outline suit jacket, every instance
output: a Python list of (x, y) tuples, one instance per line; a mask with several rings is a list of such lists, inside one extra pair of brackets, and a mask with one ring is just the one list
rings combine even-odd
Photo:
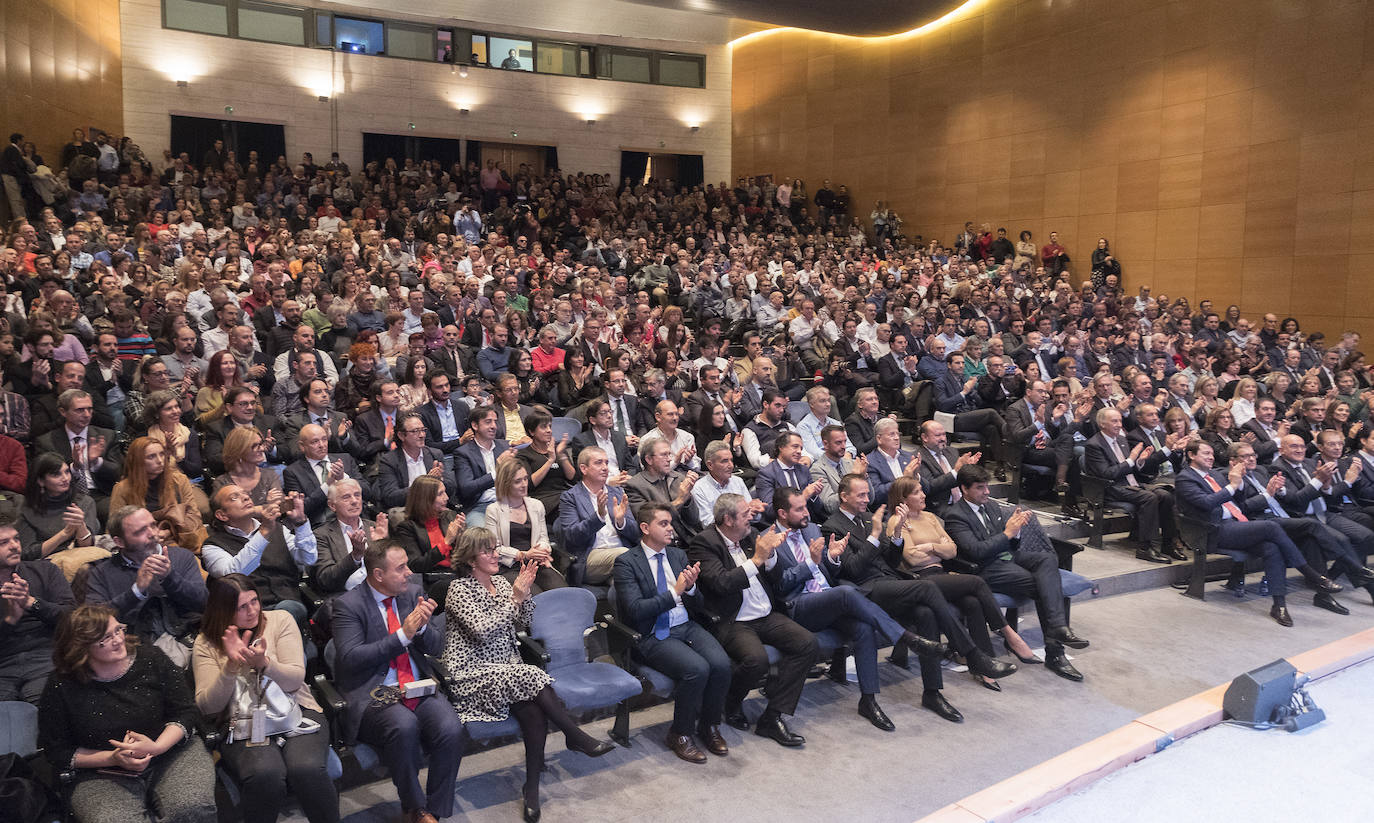
[[(750, 577), (742, 566), (737, 566), (728, 549), (727, 544), (716, 527), (703, 530), (690, 541), (687, 553), (690, 560), (702, 564), (698, 582), (707, 610), (720, 618), (721, 626), (734, 622), (742, 605), (744, 591), (750, 587)], [(771, 606), (776, 610), (784, 605), (780, 596), (783, 568), (780, 560), (771, 567), (759, 569), (757, 576), (769, 598)], [(752, 558), (754, 551), (754, 536), (751, 532), (741, 540), (741, 549), (746, 557)]]
[[(451, 568), (438, 565), (445, 559), (441, 549), (433, 544), (426, 529), (422, 524), (407, 518), (401, 518), (391, 528), (391, 537), (406, 551), (409, 567), (412, 572), (422, 574), (445, 571)], [(446, 509), (439, 512), (437, 519), (441, 531), (446, 533), (457, 515), (451, 510)], [(450, 552), (458, 547), (449, 546)]]
[[(378, 469), (374, 494), (375, 501), (383, 510), (404, 505), (410, 484), (404, 451), (399, 448), (384, 453), (378, 461)], [(438, 450), (426, 447), (426, 466), (427, 470), (437, 463), (443, 467), (441, 481), (451, 501), (458, 497), (458, 486), (453, 470), (445, 465), (443, 456)]]
[[(342, 526), (332, 514), (320, 526), (314, 529), (317, 542), (317, 562), (311, 570), (312, 579), (321, 594), (332, 594), (343, 592), (348, 579), (362, 565), (353, 559), (351, 542), (345, 537)], [(360, 525), (366, 535), (375, 524), (370, 520), (360, 517)]]
[(1241, 427), (1243, 431), (1248, 431), (1256, 435), (1252, 447), (1256, 454), (1257, 462), (1261, 465), (1268, 465), (1278, 453), (1278, 442), (1267, 433), (1257, 419), (1251, 419)]
[[(102, 459), (101, 466), (92, 473), (92, 480), (95, 488), (91, 490), (93, 496), (97, 494), (109, 495), (121, 475), (122, 465), (122, 456), (116, 448), (116, 434), (112, 430), (89, 425), (86, 434), (87, 440), (85, 445), (89, 450), (89, 439), (103, 437), (106, 444), (106, 452)], [(39, 436), (34, 442), (34, 454), (38, 455), (44, 452), (54, 452), (70, 463), (72, 459), (71, 443), (65, 425), (60, 425)]]
[(977, 565), (980, 570), (1003, 555), (1014, 552), (1019, 539), (1008, 538), (1002, 531), (1006, 523), (1007, 515), (996, 500), (989, 498), (982, 507), (988, 514), (993, 526), (991, 532), (965, 498), (947, 508), (944, 517), (946, 530), (956, 544), (959, 556)]
[(1369, 506), (1374, 505), (1374, 471), (1369, 462), (1357, 453), (1353, 459), (1360, 459), (1362, 463), (1361, 471), (1351, 489), (1351, 496), (1359, 506)]
[(856, 454), (866, 454), (876, 449), (875, 422), (868, 420), (856, 411), (845, 419), (844, 423), (849, 443)]
[[(624, 436), (612, 429), (609, 436), (614, 446), (615, 458), (620, 469), (634, 474), (640, 469), (636, 451), (629, 446)], [(589, 429), (578, 434), (570, 443), (572, 459), (576, 462), (582, 450), (588, 447), (598, 446), (594, 432)], [(580, 468), (578, 474), (580, 478)]]
[[(1118, 499), (1115, 493), (1118, 487), (1128, 487), (1127, 477), (1132, 476), (1142, 485), (1153, 480), (1160, 464), (1152, 462), (1155, 455), (1149, 460), (1133, 466), (1126, 462), (1117, 460), (1104, 433), (1100, 431), (1085, 442), (1085, 468), (1088, 475), (1113, 481), (1114, 485), (1108, 487), (1106, 491), (1107, 499)], [(1123, 436), (1117, 441), (1124, 457), (1128, 457), (1132, 448), (1128, 441), (1124, 446), (1121, 442), (1128, 439)]]
[[(597, 503), (583, 483), (579, 482), (563, 492), (560, 498), (558, 528), (562, 535), (563, 549), (575, 558), (584, 558), (594, 546), (596, 535), (604, 525), (605, 519), (597, 513)], [(619, 538), (628, 548), (637, 545), (640, 539), (640, 532), (633, 511), (628, 511), (623, 526), (616, 529)], [(622, 489), (607, 485), (607, 515), (612, 512), (616, 500), (626, 497)]]
[(883, 559), (890, 547), (887, 538), (882, 538), (876, 546), (870, 537), (873, 518), (867, 513), (861, 513), (852, 520), (842, 511), (837, 511), (821, 526), (821, 533), (828, 539), (836, 535), (843, 535), (847, 537), (846, 549), (840, 560), (839, 577), (854, 583), (867, 594), (876, 582), (887, 579), (894, 579), (896, 575)]
[[(394, 659), (407, 649), (396, 634), (388, 631), (381, 610), (377, 605), (370, 585), (364, 584), (336, 598), (333, 603), (331, 625), (335, 650), (334, 682), (347, 703), (340, 730), (346, 743), (356, 744), (358, 731), (364, 711), (371, 703), (370, 691), (385, 681)], [(438, 655), (443, 645), (442, 627), (436, 624), (437, 613), (425, 629), (412, 639), (409, 649), (428, 655)], [(413, 611), (421, 593), (418, 586), (412, 586), (394, 600), (397, 617), (401, 622)], [(421, 654), (410, 653), (410, 663), (417, 677), (428, 676), (428, 669)]]
[[(671, 592), (658, 592), (655, 571), (642, 550), (637, 547), (623, 553), (615, 559), (613, 570), (613, 584), (616, 595), (617, 609), (620, 619), (647, 639), (652, 637), (654, 625), (659, 615), (672, 609), (676, 604)], [(697, 585), (681, 595), (682, 604), (692, 619), (704, 623), (708, 622), (701, 586)], [(692, 562), (683, 550), (671, 545), (665, 549), (667, 566), (665, 575), (670, 588), (682, 570)]]
[[(112, 428), (112, 419), (106, 409), (108, 392), (117, 386), (123, 390), (126, 396), (132, 391), (132, 374), (134, 368), (126, 365), (117, 379), (105, 381), (98, 359), (92, 358), (86, 365), (86, 376), (83, 387), (94, 399), (92, 423), (107, 428)], [(107, 421), (102, 423), (102, 418)]]
[(919, 473), (923, 489), (927, 496), (927, 504), (934, 514), (941, 515), (950, 504), (950, 495), (958, 486), (957, 479), (954, 469), (959, 454), (952, 448), (948, 446), (943, 450), (943, 455), (949, 466), (951, 471), (944, 471), (928, 449), (921, 445), (917, 451), (921, 458)]
[[(651, 481), (645, 471), (635, 474), (624, 486), (632, 512), (636, 512), (640, 506), (647, 502), (657, 502), (671, 505), (675, 492), (687, 473), (679, 469), (675, 469), (666, 476), (666, 489), (663, 482), (655, 483)], [(700, 530), (701, 526), (697, 509), (689, 495), (687, 502), (680, 507), (673, 507), (673, 522), (675, 535), (674, 544), (685, 545), (686, 539)]]
[[(1024, 449), (1031, 449), (1031, 440), (1036, 431), (1035, 421), (1027, 404), (1024, 400), (1018, 400), (1007, 405), (1002, 413), (1004, 424), (1004, 432), (1005, 440), (1009, 445), (1014, 444)], [(1046, 435), (1052, 439), (1047, 427)]]
[[(420, 406), (417, 410), (426, 428), (426, 445), (447, 454), (451, 454), (459, 448), (461, 435), (467, 431), (471, 410), (467, 404), (459, 401), (455, 396), (451, 396), (448, 402), (453, 412), (455, 430), (459, 436), (447, 441), (443, 439), (443, 432), (436, 403), (432, 400)], [(498, 413), (498, 437), (504, 437), (504, 420)]]
[(766, 504), (765, 516), (771, 519), (775, 514), (773, 507), (773, 498), (776, 489), (782, 487), (802, 489), (811, 482), (809, 468), (796, 463), (789, 469), (783, 466), (780, 461), (775, 459), (759, 469), (754, 482), (753, 496)]
[(456, 354), (443, 347), (430, 352), (427, 356), (432, 365), (447, 374), (452, 381), (456, 381), (461, 370), (464, 374), (475, 372), (476, 370), (474, 357), (468, 348), (460, 346)]
[[(664, 399), (671, 400), (681, 409), (680, 425), (691, 430), (696, 430), (699, 417), (690, 417), (685, 405), (685, 400), (682, 390), (675, 388), (669, 388), (664, 391), (664, 397), (654, 397), (641, 394), (636, 398), (636, 407), (630, 412), (636, 417), (635, 431), (641, 433), (649, 431), (657, 425), (655, 416), (657, 404)], [(696, 413), (700, 415), (700, 406)], [(695, 394), (699, 394), (699, 389)]]
[[(223, 452), (224, 441), (228, 434), (237, 424), (227, 415), (204, 428), (202, 455), (206, 465), (207, 472), (212, 476), (224, 473)], [(266, 413), (260, 413), (255, 416), (252, 426), (262, 433), (270, 432), (277, 444), (267, 455), (270, 463), (282, 463), (286, 454), (288, 438), (284, 425), (276, 416)]]
[[(805, 594), (807, 584), (813, 577), (810, 565), (798, 561), (789, 546), (785, 543), (776, 549), (779, 564), (783, 569), (779, 592), (790, 614), (797, 600)], [(829, 559), (828, 545), (821, 562), (816, 565), (831, 588), (840, 585), (840, 565)], [(823, 536), (821, 530), (815, 523), (810, 523), (800, 531), (802, 539), (808, 546), (814, 540)]]
[[(716, 402), (710, 398), (704, 389), (699, 388), (683, 398), (681, 403), (682, 407), (681, 425), (691, 429), (696, 429), (699, 424), (700, 416), (704, 408)], [(726, 411), (733, 416), (732, 412), (727, 406)]]
[(1155, 448), (1154, 452), (1141, 463), (1141, 470), (1153, 480), (1166, 462), (1170, 463), (1175, 474), (1182, 468), (1185, 455), (1183, 448), (1171, 450), (1169, 454), (1165, 454), (1160, 448), (1165, 441), (1164, 436), (1156, 429), (1155, 439), (1148, 438), (1143, 428), (1139, 426), (1127, 433), (1128, 449), (1122, 453), (1128, 455), (1130, 450), (1137, 444), (1142, 444)]
[(976, 385), (976, 391), (983, 405), (1000, 411), (1004, 410), (1013, 402), (1021, 399), (1025, 395), (1026, 383), (1025, 378), (1018, 372), (1017, 374), (1007, 375), (999, 380), (989, 375), (982, 375)]
[[(1277, 498), (1285, 510), (1293, 517), (1305, 516), (1310, 505), (1319, 498), (1325, 501), (1322, 490), (1312, 484), (1316, 462), (1313, 458), (1304, 459), (1300, 465), (1305, 472), (1308, 479), (1304, 479), (1300, 470), (1281, 457), (1273, 462), (1274, 469), (1282, 473), (1286, 483)], [(1344, 488), (1343, 478), (1337, 476), (1332, 479), (1333, 492), (1337, 487)]]
[[(313, 527), (319, 527), (324, 521), (329, 511), (327, 504), (327, 493), (314, 469), (306, 458), (302, 456), (286, 466), (283, 472), (283, 492), (288, 494), (293, 491), (301, 492), (305, 498), (305, 512)], [(355, 460), (348, 453), (330, 453), (327, 457), (328, 461), (340, 460), (343, 464), (345, 476), (357, 480), (362, 488), (364, 502), (371, 503), (375, 500), (371, 483), (362, 477)]]
[[(328, 449), (330, 453), (345, 452), (357, 459), (357, 453), (360, 449), (361, 444), (351, 428), (341, 439), (338, 434), (338, 428), (341, 422), (348, 418), (342, 412), (331, 410), (327, 416), (327, 426), (329, 433), (329, 442)], [(287, 459), (294, 461), (302, 456), (299, 446), (300, 429), (312, 422), (309, 411), (302, 411), (287, 417), (283, 424), (289, 439), (287, 446)]]
[(1213, 492), (1208, 485), (1191, 466), (1186, 466), (1175, 479), (1175, 502), (1176, 510), (1184, 515), (1215, 524), (1222, 523), (1223, 503), (1233, 502), (1233, 495), (1227, 487), (1228, 477), (1214, 469), (1208, 473), (1217, 483), (1221, 490)]
[(853, 473), (856, 467), (856, 460), (848, 456), (842, 458), (839, 470), (823, 455), (813, 459), (810, 471), (811, 480), (822, 480), (824, 485), (818, 497), (821, 508), (825, 513), (827, 517), (838, 509), (838, 486), (844, 474)]
[[(898, 475), (894, 475), (884, 456), (876, 449), (867, 455), (868, 462), (867, 477), (871, 487), (872, 501), (871, 506), (874, 510), (879, 505), (886, 502), (888, 490)], [(914, 453), (900, 448), (896, 457), (904, 471), (915, 457)]]
[[(374, 406), (354, 419), (354, 436), (361, 443), (355, 456), (360, 464), (367, 466), (381, 454), (391, 449), (394, 442), (394, 430), (393, 440), (387, 441), (385, 421), (379, 408)], [(398, 409), (395, 416), (399, 418), (401, 413)]]
[(877, 364), (879, 385), (888, 389), (901, 390), (906, 384), (908, 377), (913, 381), (923, 379), (917, 374), (908, 374), (905, 369), (903, 363), (899, 361), (895, 352), (890, 352), (879, 359)]
[[(497, 411), (497, 427), (496, 438), (500, 440), (509, 440), (506, 429), (505, 410), (498, 401), (496, 405)], [(529, 405), (517, 404), (517, 413), (523, 424), (524, 418), (533, 410)]]
[[(488, 471), (480, 447), (475, 440), (470, 440), (453, 452), (453, 472), (456, 476), (456, 480), (458, 491), (457, 498), (465, 509), (475, 505), (486, 491), (494, 487), (494, 473)], [(501, 439), (496, 439), (493, 444), (493, 459), (497, 458), (509, 448), (508, 443)]]

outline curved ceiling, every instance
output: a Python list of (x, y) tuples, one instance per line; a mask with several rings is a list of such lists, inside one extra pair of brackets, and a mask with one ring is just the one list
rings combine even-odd
[(966, 0), (853, 0), (849, 3), (832, 0), (792, 0), (782, 3), (771, 0), (630, 0), (639, 3), (664, 8), (718, 15), (782, 26), (854, 36), (884, 36), (906, 32), (936, 20), (965, 4)]

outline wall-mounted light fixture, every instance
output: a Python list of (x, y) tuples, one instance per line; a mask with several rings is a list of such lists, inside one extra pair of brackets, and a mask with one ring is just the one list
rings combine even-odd
[(408, 123), (408, 128), (412, 131), (416, 129), (416, 125), (413, 121)]
[(189, 81), (185, 79), (180, 79), (176, 81), (176, 86), (179, 88), (188, 88), (189, 84)]
[(467, 66), (460, 66), (458, 69), (458, 73), (461, 78), (466, 79), (468, 76), (468, 70)]
[(226, 114), (232, 114), (235, 108), (231, 105), (227, 105), (223, 108)]
[(594, 125), (596, 122), (596, 115), (592, 114), (583, 114), (584, 120), (587, 125)]
[(695, 133), (700, 130), (700, 123), (691, 123), (688, 127), (691, 132)]
[(322, 94), (317, 96), (317, 100), (320, 102), (329, 102), (330, 96)]
[(461, 115), (467, 115), (470, 111), (468, 107), (464, 106), (460, 106), (458, 110)]

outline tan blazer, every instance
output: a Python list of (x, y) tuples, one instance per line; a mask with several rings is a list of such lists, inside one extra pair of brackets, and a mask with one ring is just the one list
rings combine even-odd
[[(269, 661), (266, 674), (303, 708), (319, 712), (320, 708), (306, 683), (304, 655), (301, 634), (294, 619), (287, 612), (274, 610), (261, 612), (259, 627), (266, 642)], [(194, 643), (192, 663), (196, 689), (195, 697), (198, 708), (207, 716), (215, 717), (224, 713), (233, 697), (235, 676), (227, 671), (227, 659), (217, 645), (210, 644), (203, 635), (198, 635)]]
[[(514, 565), (517, 551), (510, 543), (511, 508), (498, 500), (489, 504), (486, 513), (486, 527), (497, 535), (498, 543), (498, 551), (500, 563), (508, 567)], [(528, 496), (525, 501), (531, 532), (531, 546), (542, 544), (551, 545), (547, 529), (545, 507), (539, 500)]]

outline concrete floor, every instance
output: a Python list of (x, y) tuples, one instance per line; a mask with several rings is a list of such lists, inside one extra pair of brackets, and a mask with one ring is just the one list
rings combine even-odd
[[(1003, 681), (1003, 693), (980, 689), (967, 674), (947, 674), (945, 694), (967, 717), (962, 725), (949, 724), (920, 707), (920, 677), (883, 664), (882, 705), (898, 728), (894, 733), (881, 733), (855, 714), (858, 689), (824, 680), (809, 682), (792, 728), (808, 738), (803, 750), (786, 750), (770, 741), (725, 729), (732, 754), (699, 767), (677, 761), (661, 744), (672, 709), (664, 704), (632, 715), (633, 745), (594, 761), (563, 751), (560, 736), (550, 737), (549, 770), (542, 779), (545, 821), (776, 821), (783, 815), (791, 822), (853, 819), (859, 811), (866, 821), (910, 821), (1124, 724), (1138, 716), (1233, 678), (1236, 674), (1370, 627), (1374, 614), (1369, 594), (1340, 595), (1353, 612), (1346, 618), (1313, 608), (1306, 594), (1289, 596), (1296, 627), (1286, 630), (1268, 619), (1268, 599), (1237, 600), (1213, 587), (1207, 602), (1196, 602), (1166, 588), (1075, 602), (1072, 624), (1093, 646), (1075, 654), (1075, 664), (1087, 677), (1078, 685), (1030, 665)], [(518, 744), (467, 756), (460, 771), (458, 820), (509, 821), (520, 819), (519, 788), (523, 780), (523, 751)], [(396, 820), (400, 809), (388, 780), (350, 788), (341, 799), (348, 823)], [(745, 707), (755, 717), (763, 701), (755, 696)], [(590, 724), (603, 734), (610, 721)], [(1034, 614), (1022, 626), (1033, 630)], [(298, 813), (283, 820), (304, 820)]]

